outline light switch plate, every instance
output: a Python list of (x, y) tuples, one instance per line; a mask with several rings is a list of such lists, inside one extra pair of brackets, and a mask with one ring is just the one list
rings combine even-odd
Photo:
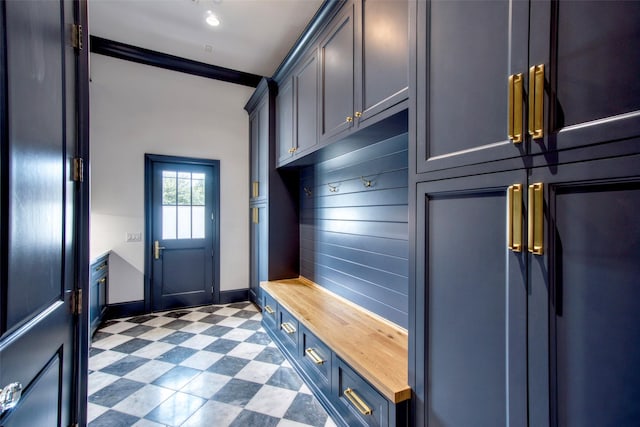
[(140, 232), (127, 232), (125, 236), (125, 242), (141, 242), (142, 240), (142, 233)]

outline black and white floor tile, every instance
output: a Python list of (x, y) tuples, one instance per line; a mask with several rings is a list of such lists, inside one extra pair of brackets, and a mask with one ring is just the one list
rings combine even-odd
[(226, 305), (199, 307), (115, 320), (104, 323), (94, 336), (89, 358), (89, 399), (88, 410), (90, 427), (119, 426), (153, 427), (166, 426), (201, 427), (252, 426), (277, 427), (334, 427), (334, 423), (261, 327), (261, 315), (251, 303), (237, 303)]

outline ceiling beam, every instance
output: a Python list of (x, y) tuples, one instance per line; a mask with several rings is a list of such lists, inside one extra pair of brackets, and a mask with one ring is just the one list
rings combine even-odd
[(90, 38), (90, 52), (147, 65), (154, 66), (170, 70), (242, 85), (252, 87), (256, 87), (262, 78), (262, 76), (218, 66), (191, 60), (143, 48), (107, 39), (92, 35)]

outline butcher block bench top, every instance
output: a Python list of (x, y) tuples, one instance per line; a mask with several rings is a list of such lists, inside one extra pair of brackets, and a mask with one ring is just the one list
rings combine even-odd
[(277, 302), (294, 316), (310, 331), (331, 348), (334, 352), (374, 386), (391, 402), (398, 403), (411, 398), (411, 390), (408, 384), (408, 336), (407, 331), (304, 278), (261, 282), (261, 288), (273, 297)]

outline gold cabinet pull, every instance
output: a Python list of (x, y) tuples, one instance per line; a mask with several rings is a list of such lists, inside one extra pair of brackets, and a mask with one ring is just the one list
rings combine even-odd
[(508, 187), (507, 199), (508, 207), (507, 244), (508, 248), (514, 252), (521, 252), (522, 248), (522, 199), (522, 184), (515, 184)]
[(349, 116), (346, 117), (346, 122), (349, 123), (353, 122), (353, 117)]
[(281, 328), (288, 334), (292, 334), (296, 332), (296, 330), (293, 326), (293, 325), (288, 322), (285, 322), (281, 323)]
[(259, 222), (259, 210), (257, 207), (253, 207), (252, 210), (252, 220), (254, 224), (258, 224)]
[(253, 181), (252, 186), (252, 197), (255, 198), (259, 196), (259, 181)]
[(529, 101), (528, 124), (528, 131), (533, 139), (538, 139), (544, 136), (543, 122), (544, 118), (544, 79), (545, 69), (544, 64), (530, 67), (529, 74)]
[(268, 305), (264, 305), (266, 306), (264, 308), (267, 313), (271, 315), (275, 313), (273, 309)]
[(102, 264), (98, 267), (95, 269), (95, 272), (101, 271), (107, 268), (107, 264), (105, 263)]
[(373, 413), (370, 407), (357, 395), (353, 389), (347, 388), (344, 392), (344, 394), (348, 399), (356, 408), (360, 413), (364, 415), (369, 415)]
[(324, 363), (325, 362), (316, 352), (313, 348), (308, 348), (304, 351), (314, 363), (320, 365)]
[(160, 258), (160, 251), (166, 248), (161, 246), (160, 246), (159, 242), (157, 239), (154, 243), (153, 247), (154, 257), (156, 260)]
[(293, 153), (295, 149), (292, 147), (293, 148), (289, 148), (288, 151), (289, 154), (293, 154)]
[(508, 91), (508, 137), (515, 143), (521, 143), (523, 140), (523, 115), (522, 111), (523, 97), (523, 74), (521, 73), (509, 76)]
[(362, 113), (358, 111), (357, 110), (354, 114), (355, 117), (358, 118), (362, 117)]
[(528, 202), (528, 251), (539, 256), (543, 254), (543, 218), (543, 183), (537, 183), (529, 185)]
[(105, 284), (107, 279), (104, 277), (100, 279), (99, 282), (101, 284)]

